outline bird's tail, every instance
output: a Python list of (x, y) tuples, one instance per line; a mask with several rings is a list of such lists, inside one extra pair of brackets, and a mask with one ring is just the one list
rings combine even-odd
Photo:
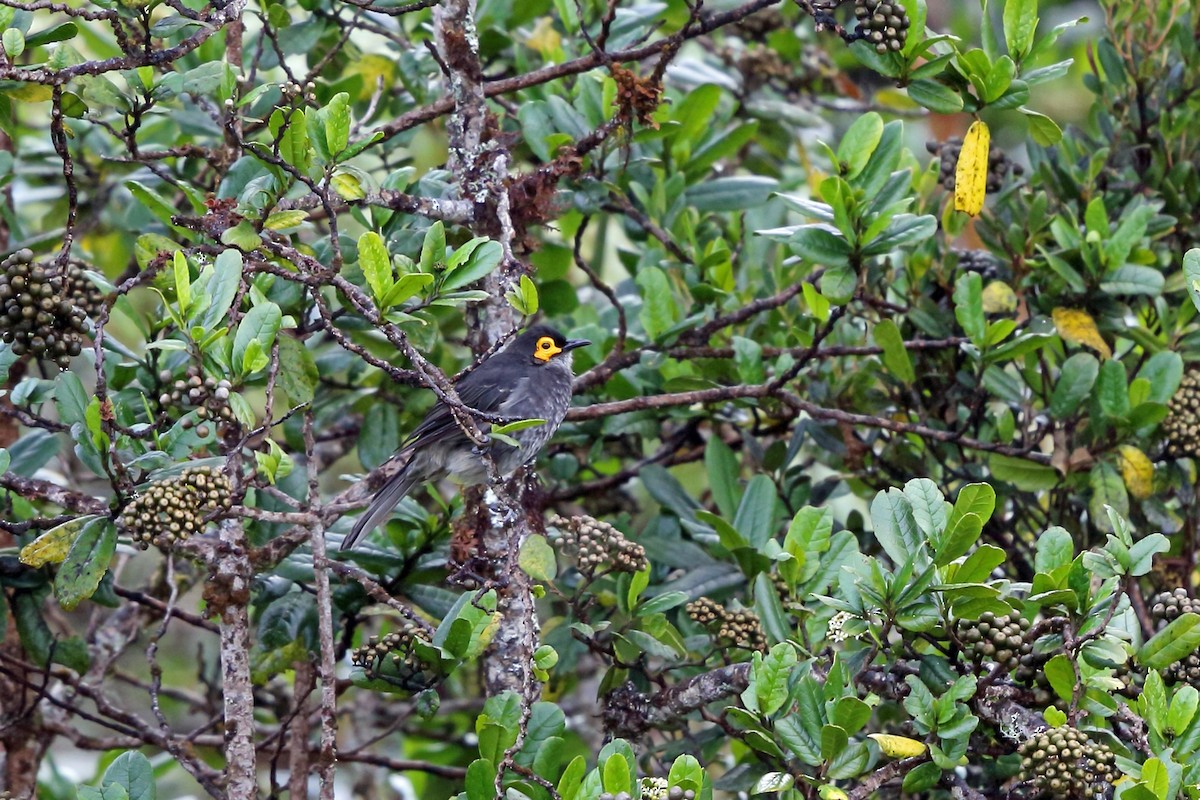
[(415, 464), (411, 460), (407, 465), (388, 480), (374, 497), (364, 513), (357, 520), (350, 534), (345, 537), (340, 546), (340, 550), (352, 549), (359, 541), (382, 523), (391, 513), (395, 507), (412, 489), (423, 480), (422, 470), (414, 468)]

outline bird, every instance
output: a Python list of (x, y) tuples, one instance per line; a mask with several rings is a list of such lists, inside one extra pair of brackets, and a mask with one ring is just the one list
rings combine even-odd
[[(574, 376), (572, 350), (592, 344), (587, 339), (568, 339), (550, 325), (538, 324), (520, 333), (511, 343), (484, 360), (455, 385), (457, 396), (469, 408), (509, 419), (542, 419), (544, 423), (510, 433), (520, 448), (494, 439), (486, 446), (500, 475), (508, 475), (533, 460), (561, 425), (570, 404)], [(402, 444), (392, 458), (407, 458), (405, 465), (383, 485), (340, 545), (341, 550), (351, 549), (390, 515), (395, 506), (417, 485), (448, 476), (465, 485), (483, 484), (488, 481), (487, 467), (476, 444), (461, 429), (445, 402), (436, 404)], [(490, 425), (479, 425), (485, 434)]]

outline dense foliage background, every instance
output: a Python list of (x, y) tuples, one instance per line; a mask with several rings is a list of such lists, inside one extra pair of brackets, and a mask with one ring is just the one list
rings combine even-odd
[[(770, 794), (791, 798), (1200, 797), (1200, 616), (1195, 594), (1200, 395), (1198, 305), (1200, 216), (1200, 20), (1192, 3), (949, 3), (916, 1), (454, 0), (224, 0), (0, 0), (0, 633), (0, 779), (10, 796), (58, 798), (248, 797), (685, 798)], [(463, 491), (446, 484), (408, 498), (362, 549), (335, 549), (373, 488), (398, 467), (387, 458), (435, 401), (450, 403), (476, 440), (506, 434), (456, 400), (451, 379), (535, 317), (595, 344), (576, 353), (576, 408), (530, 474)], [(977, 218), (954, 209), (971, 161), (988, 195)], [(973, 119), (991, 129), (991, 159), (963, 137)]]

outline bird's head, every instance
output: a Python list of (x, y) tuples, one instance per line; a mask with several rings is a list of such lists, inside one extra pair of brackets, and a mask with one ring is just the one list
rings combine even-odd
[(534, 365), (543, 366), (551, 365), (571, 367), (571, 351), (580, 347), (590, 345), (591, 341), (584, 339), (568, 339), (555, 329), (547, 325), (536, 325), (521, 333), (507, 349), (517, 354), (529, 357)]

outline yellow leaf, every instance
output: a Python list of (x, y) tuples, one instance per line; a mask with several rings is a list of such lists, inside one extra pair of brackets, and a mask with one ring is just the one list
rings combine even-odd
[(19, 553), (19, 560), (28, 566), (38, 568), (50, 563), (60, 563), (64, 561), (71, 546), (87, 522), (96, 517), (92, 515), (86, 515), (63, 523), (38, 536), (35, 540), (24, 546)]
[(926, 746), (923, 742), (903, 736), (884, 734), (869, 734), (869, 738), (875, 739), (882, 753), (890, 758), (906, 758), (920, 756), (926, 752)]
[(346, 67), (346, 76), (357, 74), (363, 77), (363, 85), (359, 91), (357, 99), (361, 101), (368, 100), (376, 92), (382, 77), (382, 87), (385, 94), (395, 80), (396, 66), (394, 60), (385, 56), (376, 54), (366, 54), (357, 59)]
[(1052, 317), (1058, 333), (1064, 341), (1083, 345), (1096, 351), (1104, 358), (1111, 358), (1112, 353), (1111, 349), (1100, 333), (1094, 320), (1088, 312), (1080, 309), (1069, 309), (1060, 307), (1053, 310)]
[(1145, 499), (1152, 494), (1154, 468), (1148, 457), (1137, 447), (1130, 445), (1123, 445), (1118, 448), (1118, 464), (1120, 472), (1130, 495), (1137, 499)]
[(818, 795), (821, 800), (847, 800), (848, 796), (844, 790), (829, 784), (821, 786), (818, 790)]
[(32, 83), (22, 83), (4, 90), (4, 93), (13, 98), (19, 100), (26, 102), (43, 102), (51, 100), (53, 91), (51, 86)]
[(991, 282), (983, 289), (982, 296), (983, 309), (986, 314), (1010, 313), (1017, 308), (1017, 296), (1011, 287), (1002, 281), (997, 280)]
[(955, 209), (976, 217), (982, 210), (986, 192), (990, 139), (990, 133), (987, 124), (977, 119), (970, 127), (964, 139), (956, 167), (955, 182)]
[(304, 210), (286, 210), (272, 213), (267, 219), (264, 224), (265, 228), (273, 230), (281, 230), (297, 226), (303, 222), (308, 216), (308, 212)]
[(526, 45), (540, 54), (548, 60), (557, 60), (562, 57), (561, 36), (554, 27), (554, 23), (551, 17), (547, 16), (539, 19), (532, 32), (526, 40)]

